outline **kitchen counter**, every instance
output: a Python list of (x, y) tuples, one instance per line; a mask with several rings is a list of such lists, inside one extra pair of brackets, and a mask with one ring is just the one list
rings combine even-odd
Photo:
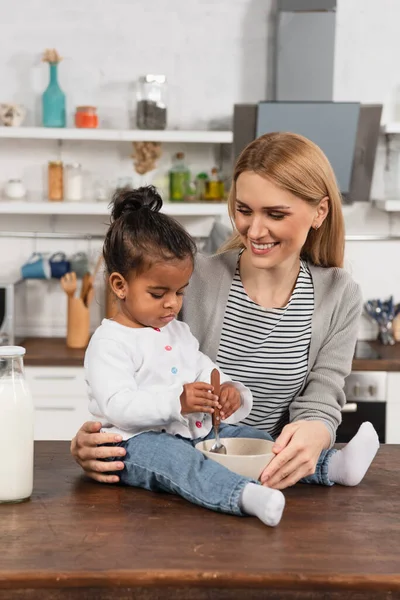
[(271, 600), (363, 599), (367, 600), (400, 599), (400, 446), (382, 446), (362, 485), (354, 488), (299, 485), (285, 491), (287, 503), (281, 524), (276, 528), (267, 528), (255, 518), (242, 518), (215, 513), (193, 505), (176, 496), (125, 487), (102, 485), (85, 479), (69, 454), (69, 444), (65, 442), (36, 442), (34, 491), (31, 501), (20, 504), (0, 505), (0, 599), (59, 600), (67, 599), (94, 600), (149, 600), (161, 598), (179, 600), (255, 600), (267, 598)]
[(48, 338), (30, 337), (23, 340), (18, 344), (26, 348), (26, 355), (24, 358), (24, 364), (27, 366), (62, 366), (79, 367), (83, 365), (85, 349), (72, 349), (67, 347), (65, 338)]
[[(85, 349), (68, 349), (64, 338), (43, 338), (31, 337), (21, 341), (20, 345), (24, 346), (27, 351), (24, 363), (28, 366), (83, 366), (83, 362)], [(359, 352), (363, 356), (367, 354), (376, 354), (376, 358), (364, 357), (358, 357), (353, 359), (352, 371), (400, 371), (400, 343), (393, 346), (384, 346), (378, 342), (373, 341), (363, 343), (363, 350), (368, 349), (368, 352)]]
[[(362, 342), (363, 346), (367, 351), (365, 352), (361, 351), (359, 355), (365, 355), (365, 357), (357, 357), (357, 350), (356, 353), (356, 358), (353, 359), (352, 370), (355, 371), (400, 371), (400, 342), (392, 346), (386, 346), (377, 341), (369, 341), (367, 342)], [(367, 355), (371, 355), (375, 354), (375, 358)]]

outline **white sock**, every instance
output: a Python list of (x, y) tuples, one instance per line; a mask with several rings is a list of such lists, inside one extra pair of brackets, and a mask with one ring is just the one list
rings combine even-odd
[(377, 452), (379, 448), (379, 441), (378, 436), (374, 428), (370, 422), (364, 422), (360, 427), (357, 433), (345, 447), (332, 455), (328, 467), (328, 476), (330, 480), (341, 485), (348, 486), (356, 486), (361, 482)]
[(275, 490), (255, 483), (248, 483), (243, 490), (240, 502), (241, 508), (245, 513), (257, 517), (265, 524), (271, 526), (276, 526), (280, 522), (285, 504), (285, 499), (283, 494), (279, 490)]

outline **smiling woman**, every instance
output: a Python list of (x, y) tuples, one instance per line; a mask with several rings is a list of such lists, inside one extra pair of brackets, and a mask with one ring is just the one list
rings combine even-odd
[[(228, 205), (235, 232), (218, 254), (210, 257), (198, 256), (183, 306), (182, 316), (199, 342), (200, 350), (214, 361), (234, 380), (244, 383), (252, 392), (253, 406), (249, 415), (240, 419), (253, 430), (275, 439), (274, 451), (276, 456), (261, 475), (261, 481), (272, 488), (283, 489), (301, 480), (310, 483), (356, 485), (363, 477), (377, 450), (378, 444), (376, 434), (371, 426), (363, 427), (344, 450), (338, 452), (332, 449), (345, 398), (343, 390), (344, 380), (351, 368), (362, 304), (359, 287), (342, 268), (344, 249), (344, 228), (340, 196), (331, 166), (322, 151), (308, 139), (289, 133), (272, 133), (260, 137), (244, 149), (235, 166)], [(72, 453), (91, 477), (106, 482), (116, 481), (116, 472), (124, 470), (124, 463), (116, 460), (106, 464), (96, 458), (122, 456), (112, 448), (98, 449), (96, 445), (113, 441), (108, 436), (97, 434), (101, 424), (85, 424), (71, 444)]]

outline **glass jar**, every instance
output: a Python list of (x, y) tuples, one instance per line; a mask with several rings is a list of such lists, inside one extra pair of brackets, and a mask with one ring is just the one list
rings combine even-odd
[(136, 94), (137, 103), (136, 124), (139, 129), (156, 130), (162, 130), (166, 128), (167, 122), (166, 91), (167, 93), (166, 78), (164, 75), (152, 75), (148, 74), (139, 78), (137, 86), (137, 96)]
[(0, 439), (0, 502), (19, 502), (27, 499), (31, 496), (33, 487), (34, 426), (34, 410), (32, 398), (24, 374), (23, 357), (25, 353), (25, 348), (16, 346), (2, 346), (0, 350), (0, 421), (2, 428)]
[(185, 157), (183, 152), (177, 152), (173, 161), (173, 165), (169, 172), (169, 182), (170, 202), (182, 202), (186, 200), (190, 189), (191, 174), (189, 169), (185, 163)]
[(63, 163), (60, 161), (52, 161), (48, 163), (48, 199), (51, 201), (63, 201)]
[(98, 123), (97, 108), (93, 106), (76, 106), (75, 120), (75, 124), (77, 128), (98, 128)]
[(83, 196), (83, 182), (82, 169), (80, 163), (74, 163), (65, 165), (64, 184), (64, 199), (68, 201), (78, 201), (82, 200)]
[(22, 180), (18, 179), (9, 179), (4, 188), (4, 192), (5, 196), (9, 199), (20, 199), (24, 198), (26, 194), (26, 190)]

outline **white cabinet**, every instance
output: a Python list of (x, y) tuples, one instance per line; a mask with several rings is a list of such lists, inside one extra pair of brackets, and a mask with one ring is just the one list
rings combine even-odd
[(390, 444), (400, 444), (400, 372), (389, 372), (388, 375), (387, 401), (386, 414), (386, 442)]
[(84, 369), (80, 367), (37, 367), (27, 366), (25, 370), (26, 378), (32, 394), (35, 410), (35, 440), (71, 440), (84, 421), (89, 419), (87, 394), (84, 379)]

